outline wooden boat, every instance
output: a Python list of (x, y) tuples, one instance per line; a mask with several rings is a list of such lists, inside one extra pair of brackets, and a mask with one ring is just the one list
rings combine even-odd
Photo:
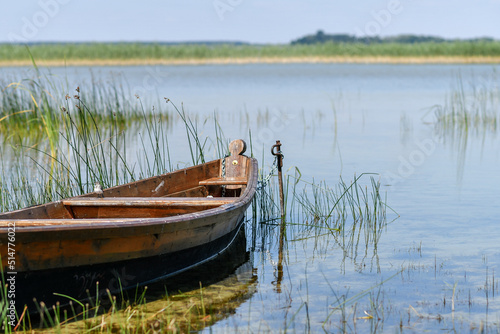
[(147, 284), (179, 273), (212, 259), (229, 246), (242, 224), (245, 212), (255, 194), (258, 176), (258, 165), (256, 160), (243, 155), (246, 145), (241, 139), (230, 143), (230, 157), (127, 184), (103, 190), (101, 195), (95, 192), (55, 202), (6, 213), (0, 213), (0, 252), (5, 279), (15, 277), (15, 301), (17, 310), (22, 310), (25, 304), (33, 311), (33, 297), (49, 306), (58, 301), (62, 304), (69, 301), (60, 295), (66, 295), (76, 299), (84, 299), (97, 288), (101, 294), (108, 290), (112, 293)]

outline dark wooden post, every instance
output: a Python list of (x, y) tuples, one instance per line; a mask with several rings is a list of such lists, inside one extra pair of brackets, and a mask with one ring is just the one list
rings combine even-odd
[[(277, 157), (278, 180), (279, 184), (280, 207), (282, 220), (283, 222), (285, 218), (285, 209), (284, 200), (283, 183), (282, 174), (283, 160), (283, 156), (281, 150), (281, 145), (282, 145), (279, 140), (277, 140), (275, 146), (274, 144), (271, 151), (273, 155)], [(275, 153), (275, 148), (277, 149)]]

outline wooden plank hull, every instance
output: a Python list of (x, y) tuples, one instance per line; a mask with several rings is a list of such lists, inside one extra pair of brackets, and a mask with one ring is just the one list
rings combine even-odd
[(56, 226), (45, 226), (40, 230), (29, 233), (16, 232), (16, 270), (21, 272), (48, 269), (53, 269), (114, 262), (147, 257), (157, 256), (162, 254), (176, 252), (195, 247), (219, 238), (233, 231), (243, 216), (247, 206), (243, 205), (238, 208), (219, 208), (202, 211), (198, 213), (162, 218), (133, 220), (129, 222), (116, 222), (114, 227), (108, 227), (96, 226), (92, 228), (83, 224), (74, 226), (70, 229), (58, 230)]
[[(239, 228), (256, 190), (258, 175), (258, 162), (237, 152), (224, 161), (219, 160), (104, 190), (101, 196), (93, 193), (21, 210), (0, 214), (0, 251), (4, 273), (16, 272), (16, 301), (18, 309), (35, 296), (39, 302), (53, 298), (51, 286), (64, 288), (58, 292), (78, 299), (90, 287), (98, 281), (103, 289), (111, 287), (121, 278), (123, 288), (141, 285), (179, 272), (211, 258), (227, 247)], [(222, 169), (225, 164), (228, 171)]]
[(68, 304), (70, 300), (60, 295), (70, 296), (77, 300), (86, 300), (89, 296), (94, 297), (98, 294), (100, 299), (108, 299), (107, 293), (115, 294), (166, 279), (208, 262), (214, 259), (238, 241), (236, 237), (244, 230), (243, 220), (240, 220), (235, 229), (215, 240), (196, 246), (179, 251), (159, 255), (116, 262), (59, 268), (54, 270), (37, 270), (18, 273), (16, 279), (16, 285), (23, 288), (16, 293), (16, 306), (20, 312), (25, 304), (31, 312), (38, 310), (42, 301), (49, 309), (57, 303), (62, 307)]

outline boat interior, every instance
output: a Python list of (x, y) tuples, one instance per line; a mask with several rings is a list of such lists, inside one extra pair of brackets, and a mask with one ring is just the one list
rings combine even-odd
[[(106, 189), (100, 195), (95, 192), (76, 197), (5, 213), (0, 213), (0, 227), (2, 220), (48, 220), (53, 219), (71, 221), (76, 224), (79, 219), (104, 219), (108, 220), (119, 219), (155, 218), (172, 216), (196, 212), (217, 207), (234, 202), (246, 189), (248, 181), (247, 173), (251, 168), (251, 159), (242, 155), (231, 155), (230, 157), (154, 177)], [(25, 224), (29, 226), (30, 222), (17, 222), (18, 226)]]

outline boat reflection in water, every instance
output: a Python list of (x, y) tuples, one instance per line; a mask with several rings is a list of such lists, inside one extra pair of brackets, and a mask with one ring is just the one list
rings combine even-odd
[[(230, 246), (216, 258), (192, 269), (170, 278), (150, 284), (145, 288), (140, 288), (123, 291), (123, 295), (119, 295), (116, 299), (104, 298), (99, 302), (100, 308), (105, 314), (85, 320), (68, 323), (61, 329), (65, 331), (76, 332), (84, 331), (90, 327), (112, 326), (109, 330), (119, 330), (125, 325), (130, 328), (142, 328), (154, 332), (200, 330), (232, 314), (236, 308), (253, 295), (256, 290), (257, 280), (246, 244), (245, 224), (241, 224)], [(110, 312), (116, 305), (130, 305), (118, 311)], [(134, 300), (139, 304), (134, 307)]]
[(250, 254), (246, 249), (246, 240), (245, 225), (242, 224), (237, 232), (233, 241), (229, 247), (217, 257), (211, 261), (171, 278), (147, 286), (147, 293), (149, 297), (158, 298), (165, 298), (165, 292), (170, 293), (175, 293), (179, 291), (185, 291), (198, 290), (202, 287), (207, 287), (212, 284), (216, 283), (218, 287), (227, 285), (228, 281), (233, 281), (233, 276), (242, 279), (242, 283), (248, 281), (247, 283), (255, 283), (257, 277), (254, 273), (252, 264), (250, 260)]

